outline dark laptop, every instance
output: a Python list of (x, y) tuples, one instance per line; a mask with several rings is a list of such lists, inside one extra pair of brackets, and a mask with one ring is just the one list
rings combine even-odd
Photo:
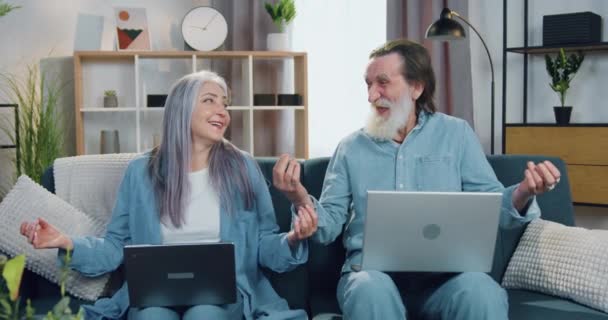
[(234, 243), (199, 243), (195, 244), (141, 245), (124, 246), (124, 256), (125, 272), (130, 302), (131, 307), (159, 307), (230, 304), (236, 302), (235, 257)]

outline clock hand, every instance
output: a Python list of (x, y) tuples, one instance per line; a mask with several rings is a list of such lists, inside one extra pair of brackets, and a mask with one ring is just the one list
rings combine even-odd
[(216, 17), (219, 13), (216, 13), (212, 18), (203, 28), (203, 30), (206, 30), (207, 28)]
[(201, 27), (189, 25), (188, 27), (193, 28), (202, 29), (200, 30), (204, 30), (206, 29)]

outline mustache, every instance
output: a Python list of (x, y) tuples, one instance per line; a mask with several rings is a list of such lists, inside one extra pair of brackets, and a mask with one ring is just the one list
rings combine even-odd
[(386, 99), (380, 99), (370, 104), (374, 107), (378, 107), (389, 108), (389, 109), (395, 107), (395, 104), (390, 101)]

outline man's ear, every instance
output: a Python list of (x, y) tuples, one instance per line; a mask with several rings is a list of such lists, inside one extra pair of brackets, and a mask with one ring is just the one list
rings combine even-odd
[(424, 85), (420, 82), (412, 82), (410, 85), (412, 91), (411, 92), (411, 97), (415, 100), (417, 100), (422, 94), (424, 90)]

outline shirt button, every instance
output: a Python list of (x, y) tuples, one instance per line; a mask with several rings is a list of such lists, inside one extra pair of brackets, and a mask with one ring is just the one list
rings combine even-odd
[(403, 184), (399, 184), (399, 188), (402, 189), (404, 188)]
[(400, 159), (403, 159), (403, 157), (404, 156), (400, 155), (399, 154), (398, 159), (402, 160)]

